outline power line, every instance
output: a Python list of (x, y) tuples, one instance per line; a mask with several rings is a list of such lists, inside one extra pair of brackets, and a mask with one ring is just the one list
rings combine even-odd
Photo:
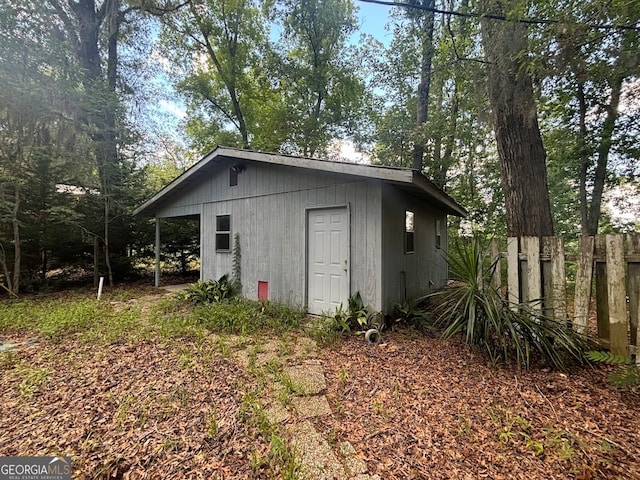
[[(479, 19), (484, 18), (502, 21), (509, 21), (532, 25), (546, 25), (568, 23), (555, 19), (546, 19), (526, 18), (514, 19), (508, 18), (504, 15), (485, 13), (465, 12), (444, 10), (414, 3), (404, 3), (396, 1), (378, 0), (358, 0), (362, 2), (368, 3), (426, 11), (438, 14), (468, 18), (475, 18)], [(582, 24), (575, 22), (573, 23), (577, 25), (583, 25), (592, 29), (601, 30), (625, 30), (640, 31), (640, 25), (614, 24), (592, 24), (588, 23)]]

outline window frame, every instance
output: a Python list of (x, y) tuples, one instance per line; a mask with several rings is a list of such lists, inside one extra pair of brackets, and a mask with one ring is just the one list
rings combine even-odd
[[(414, 211), (406, 210), (405, 209), (404, 231), (404, 254), (415, 254), (415, 220), (416, 216)], [(411, 225), (409, 228), (409, 218), (411, 218)]]
[[(215, 215), (215, 252), (228, 253), (232, 251), (231, 243), (231, 214), (224, 214), (220, 215)], [(227, 248), (219, 248), (219, 238), (227, 237)], [(228, 230), (222, 230), (220, 224), (226, 216), (228, 219)]]
[(442, 223), (441, 219), (436, 219), (435, 224), (435, 246), (438, 251), (442, 248)]

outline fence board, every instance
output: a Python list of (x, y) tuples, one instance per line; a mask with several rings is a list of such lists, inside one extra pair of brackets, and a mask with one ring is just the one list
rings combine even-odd
[[(640, 234), (583, 236), (579, 239), (578, 254), (567, 256), (564, 251), (563, 239), (559, 237), (535, 237), (507, 238), (507, 297), (513, 309), (518, 309), (517, 304), (529, 302), (532, 307), (553, 315), (559, 322), (568, 320), (566, 289), (566, 262), (568, 258), (577, 262), (574, 304), (573, 326), (579, 333), (589, 334), (589, 313), (593, 294), (592, 287), (595, 276), (595, 300), (599, 338), (616, 354), (636, 354), (636, 363), (640, 365)], [(500, 257), (497, 239), (493, 240), (490, 249), (492, 261)]]
[[(627, 268), (628, 278), (629, 311), (630, 317), (630, 342), (637, 347), (640, 346), (640, 332), (638, 327), (640, 318), (640, 262), (634, 262), (630, 261)], [(625, 250), (628, 259), (636, 256), (640, 256), (640, 234), (629, 234), (625, 235)], [(640, 353), (636, 347), (636, 361), (640, 363)]]
[(541, 270), (543, 309), (544, 315), (553, 317), (553, 290), (551, 256), (551, 247), (552, 237), (544, 236), (541, 240), (540, 260), (541, 266)]
[(517, 310), (516, 304), (518, 304), (520, 300), (519, 270), (518, 241), (518, 237), (509, 237), (507, 240), (507, 253), (508, 270), (507, 274), (508, 280), (508, 302), (512, 305), (512, 309)]
[(594, 236), (582, 236), (579, 240), (579, 246), (577, 262), (577, 269), (575, 285), (574, 308), (574, 315), (573, 324), (577, 332), (584, 334), (588, 334), (588, 322), (591, 297), (591, 293), (593, 269)]
[(532, 308), (539, 310), (542, 308), (542, 286), (541, 275), (540, 252), (540, 239), (537, 237), (524, 237), (524, 244), (526, 249), (527, 259), (527, 299), (531, 304)]
[[(607, 272), (606, 263), (595, 263), (596, 291), (597, 334), (600, 339), (608, 340), (610, 338), (609, 323), (608, 289), (607, 284)], [(604, 235), (595, 235), (594, 255), (605, 255), (606, 245)]]
[(560, 237), (548, 237), (547, 240), (549, 243), (551, 258), (551, 303), (553, 311), (553, 315), (556, 320), (565, 322), (567, 319), (566, 286), (565, 260), (563, 239)]
[(606, 244), (606, 248), (608, 287), (609, 318), (610, 332), (610, 348), (612, 353), (617, 354), (628, 354), (627, 312), (626, 299), (624, 257), (624, 244), (622, 235), (606, 235), (605, 240)]

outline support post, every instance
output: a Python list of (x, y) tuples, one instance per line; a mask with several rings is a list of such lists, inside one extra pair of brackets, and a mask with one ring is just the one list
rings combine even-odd
[(155, 268), (154, 283), (155, 287), (159, 287), (160, 283), (160, 220), (157, 216), (155, 219)]

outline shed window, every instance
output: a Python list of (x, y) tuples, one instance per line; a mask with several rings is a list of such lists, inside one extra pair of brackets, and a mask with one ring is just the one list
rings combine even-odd
[(405, 236), (404, 234), (405, 242), (405, 253), (412, 253), (415, 251), (414, 230), (414, 221), (415, 217), (414, 212), (406, 211), (405, 214)]
[(442, 239), (441, 230), (441, 220), (437, 218), (435, 226), (435, 243), (436, 249), (441, 249), (441, 237)]
[(227, 251), (227, 252), (231, 250), (231, 236), (230, 219), (230, 215), (220, 215), (216, 217), (216, 251)]
[(237, 186), (238, 184), (238, 168), (234, 166), (233, 166), (229, 168), (229, 185), (232, 186)]

